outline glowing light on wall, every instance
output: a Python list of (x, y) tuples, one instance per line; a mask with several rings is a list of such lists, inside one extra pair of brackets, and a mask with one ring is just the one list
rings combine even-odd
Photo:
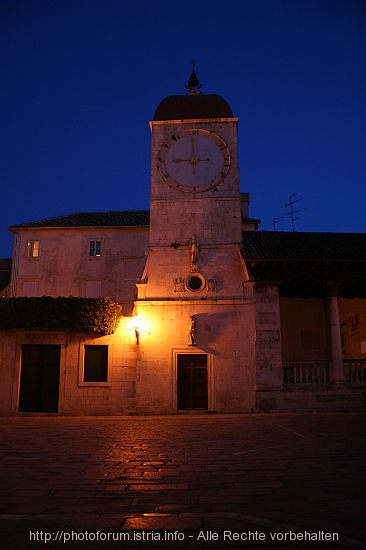
[(164, 340), (168, 336), (163, 331), (162, 321), (159, 316), (154, 315), (154, 312), (147, 308), (136, 308), (133, 315), (122, 317), (118, 329), (118, 333), (123, 342), (129, 341), (138, 346), (155, 344)]
[(141, 324), (141, 320), (138, 316), (134, 316), (132, 319), (132, 322), (135, 334), (136, 342), (137, 345), (139, 345), (140, 333)]
[(142, 334), (146, 334), (147, 332), (147, 326), (146, 319), (141, 317), (140, 315), (133, 315), (135, 316), (131, 317), (130, 325), (135, 334), (136, 344), (139, 345), (140, 343), (140, 338)]

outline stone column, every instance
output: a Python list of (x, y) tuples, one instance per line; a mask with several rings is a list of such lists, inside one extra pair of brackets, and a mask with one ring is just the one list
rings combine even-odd
[(329, 287), (328, 301), (329, 307), (329, 316), (330, 338), (331, 347), (332, 367), (332, 377), (333, 383), (338, 384), (344, 383), (344, 369), (342, 355), (341, 337), (339, 317), (337, 290), (336, 284)]

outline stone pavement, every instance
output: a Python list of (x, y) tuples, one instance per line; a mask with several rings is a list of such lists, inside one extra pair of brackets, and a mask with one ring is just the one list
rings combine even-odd
[[(366, 415), (350, 413), (324, 414), (216, 415), (209, 414), (150, 417), (0, 417), (1, 446), (0, 493), (0, 549), (28, 549), (139, 548), (179, 548), (183, 549), (240, 548), (366, 548)], [(111, 534), (141, 538), (134, 542), (121, 538), (117, 543)], [(318, 538), (308, 543), (310, 534)]]

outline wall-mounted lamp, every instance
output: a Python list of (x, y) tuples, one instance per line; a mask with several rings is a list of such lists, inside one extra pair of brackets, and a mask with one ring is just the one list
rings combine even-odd
[(135, 333), (136, 345), (139, 345), (140, 337), (140, 333), (142, 322), (140, 317), (136, 315), (132, 319), (132, 326), (134, 330)]

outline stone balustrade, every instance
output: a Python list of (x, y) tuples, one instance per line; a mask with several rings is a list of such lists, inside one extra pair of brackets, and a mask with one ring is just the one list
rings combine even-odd
[(326, 385), (331, 383), (331, 361), (325, 360), (315, 360), (313, 361), (285, 361), (283, 364), (283, 375), (284, 385), (288, 386), (291, 385), (300, 385), (309, 384)]
[[(331, 361), (325, 360), (316, 360), (312, 361), (283, 361), (283, 382), (285, 386), (304, 385), (314, 384), (317, 385), (327, 385), (332, 383), (331, 368)], [(366, 359), (344, 359), (343, 361), (345, 376), (346, 385), (366, 385)]]
[(357, 385), (366, 385), (366, 359), (346, 359), (343, 361), (345, 372), (345, 377), (348, 384)]

